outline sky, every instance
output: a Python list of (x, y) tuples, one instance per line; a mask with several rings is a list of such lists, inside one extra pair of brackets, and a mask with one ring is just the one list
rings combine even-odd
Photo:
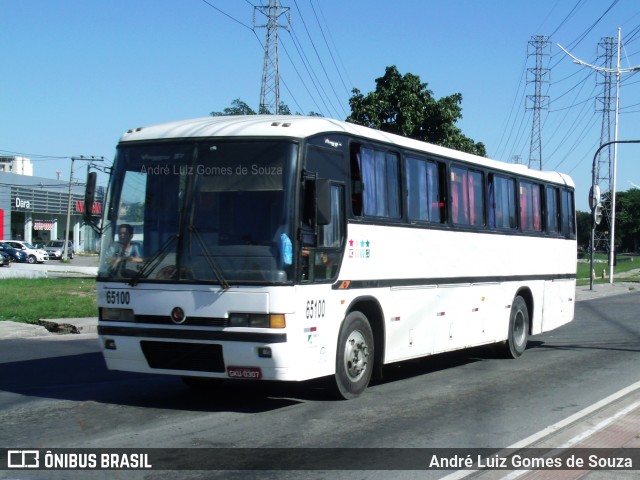
[[(558, 43), (589, 64), (602, 65), (602, 38), (622, 36), (621, 69), (640, 65), (640, 1), (634, 0), (401, 0), (394, 2), (375, 0), (278, 0), (291, 16), (281, 15), (278, 32), (281, 100), (295, 113), (317, 112), (343, 121), (350, 113), (348, 101), (354, 87), (365, 93), (375, 90), (375, 79), (382, 76), (387, 66), (396, 65), (400, 72), (418, 75), (437, 98), (461, 92), (463, 118), (458, 124), (465, 135), (485, 144), (489, 157), (508, 162), (517, 158), (526, 164), (530, 155), (533, 114), (526, 96), (535, 94), (530, 69), (536, 65), (530, 42), (534, 36), (547, 36), (549, 43), (542, 60), (547, 72), (541, 91), (548, 100), (540, 114), (543, 169), (567, 172), (576, 180), (577, 208), (586, 212), (593, 157), (601, 141), (603, 80), (590, 68), (576, 64), (558, 47)], [(258, 110), (264, 53), (266, 17), (253, 8), (268, 0), (0, 0), (0, 155), (22, 155), (32, 159), (35, 176), (68, 180), (72, 156), (103, 156), (110, 166), (119, 137), (130, 128), (189, 118), (202, 117), (230, 106), (238, 98)], [(640, 139), (640, 73), (620, 73), (619, 141)], [(619, 147), (617, 169), (617, 192), (640, 184), (640, 144)], [(75, 180), (84, 181), (86, 171), (76, 162)]]

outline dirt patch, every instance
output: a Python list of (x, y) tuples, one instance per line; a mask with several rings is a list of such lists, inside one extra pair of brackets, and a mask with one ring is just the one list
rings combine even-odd
[(57, 334), (79, 334), (80, 332), (75, 325), (68, 324), (51, 322), (44, 320), (38, 320), (37, 324), (45, 327), (49, 332)]

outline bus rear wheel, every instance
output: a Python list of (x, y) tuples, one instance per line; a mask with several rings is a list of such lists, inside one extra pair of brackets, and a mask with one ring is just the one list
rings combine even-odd
[(344, 399), (353, 399), (360, 395), (367, 387), (372, 376), (374, 356), (374, 342), (371, 327), (365, 315), (357, 311), (348, 314), (343, 323), (340, 333), (337, 346), (335, 382), (339, 396)]
[(507, 358), (518, 358), (525, 352), (528, 341), (529, 331), (529, 313), (527, 305), (525, 301), (521, 296), (517, 296), (514, 300), (511, 309), (509, 325), (508, 337), (503, 349), (504, 353)]

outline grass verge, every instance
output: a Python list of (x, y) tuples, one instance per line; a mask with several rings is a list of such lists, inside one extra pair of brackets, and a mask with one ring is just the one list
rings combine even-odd
[(97, 315), (96, 294), (96, 283), (94, 279), (78, 278), (45, 278), (41, 279), (6, 279), (0, 280), (0, 320), (8, 320), (20, 322), (37, 324), (42, 319), (74, 318), (79, 317), (93, 317)]
[[(614, 268), (614, 283), (622, 281), (627, 282), (640, 282), (640, 257), (636, 256), (631, 256), (619, 255), (617, 258), (617, 263)], [(610, 273), (608, 263), (608, 258), (606, 254), (594, 254), (594, 268), (596, 276), (593, 284), (604, 283), (609, 283), (608, 277)], [(589, 258), (587, 254), (577, 265), (577, 285), (589, 285), (590, 267)], [(606, 271), (607, 276), (603, 279), (603, 271)]]

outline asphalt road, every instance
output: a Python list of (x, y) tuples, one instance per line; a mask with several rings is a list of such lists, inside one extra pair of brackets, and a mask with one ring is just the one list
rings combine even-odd
[[(7, 340), (0, 340), (0, 447), (13, 448), (146, 447), (277, 447), (484, 448), (509, 446), (640, 380), (640, 324), (637, 316), (640, 292), (579, 302), (575, 321), (555, 331), (531, 338), (526, 354), (518, 360), (498, 359), (490, 348), (481, 348), (408, 362), (385, 369), (385, 379), (373, 384), (360, 398), (350, 401), (333, 401), (321, 381), (292, 384), (231, 383), (208, 396), (193, 392), (176, 378), (106, 371), (94, 334)], [(149, 472), (136, 474), (116, 472), (48, 472), (42, 476), (17, 477), (9, 472), (0, 472), (0, 478), (307, 478), (314, 479), (441, 478), (447, 472), (247, 472)]]

